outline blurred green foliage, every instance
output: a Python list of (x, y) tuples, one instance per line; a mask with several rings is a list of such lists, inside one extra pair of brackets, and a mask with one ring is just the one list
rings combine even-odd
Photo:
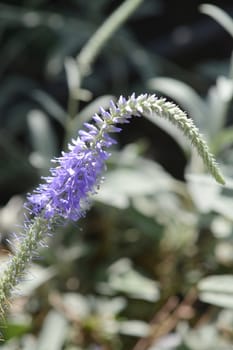
[[(233, 87), (232, 62), (204, 62), (195, 68), (207, 87), (213, 81), (205, 93), (196, 90), (194, 78), (196, 71), (189, 72), (158, 56), (151, 50), (139, 43), (131, 26), (125, 25), (120, 28), (102, 50), (93, 67), (90, 75), (81, 77), (75, 58), (90, 37), (115, 7), (108, 1), (60, 1), (55, 5), (50, 0), (10, 1), (0, 3), (1, 30), (0, 83), (0, 186), (1, 196), (0, 227), (2, 235), (1, 262), (7, 261), (7, 238), (16, 223), (22, 223), (21, 201), (17, 196), (23, 197), (39, 180), (39, 176), (47, 174), (51, 157), (58, 155), (66, 141), (77, 134), (77, 130), (102, 106), (107, 106), (110, 99), (121, 94), (149, 91), (164, 94), (185, 109), (205, 135), (226, 176), (227, 185), (223, 188), (215, 184), (204, 172), (199, 160), (176, 130), (152, 116), (145, 116), (145, 120), (125, 130), (109, 161), (106, 179), (88, 216), (77, 224), (62, 227), (48, 241), (48, 247), (41, 249), (42, 259), (34, 263), (11, 303), (11, 313), (1, 330), (4, 340), (0, 345), (3, 350), (61, 350), (112, 350), (119, 349), (146, 350), (233, 350), (233, 215), (232, 148), (233, 134), (231, 122)], [(164, 1), (151, 1), (144, 2), (131, 18), (137, 24), (151, 12), (157, 15)], [(178, 160), (182, 156), (184, 168), (180, 170), (185, 181), (175, 178), (158, 161), (168, 153), (175, 173), (181, 164)], [(202, 11), (218, 20), (228, 28), (232, 28), (233, 22), (214, 6), (206, 6)], [(73, 116), (71, 120), (67, 115), (67, 108)]]

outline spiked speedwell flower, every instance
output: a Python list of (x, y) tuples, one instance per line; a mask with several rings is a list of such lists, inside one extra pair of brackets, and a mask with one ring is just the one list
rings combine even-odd
[(10, 260), (0, 279), (0, 319), (8, 305), (8, 299), (12, 290), (22, 276), (25, 270), (48, 231), (52, 231), (57, 218), (64, 219), (77, 220), (85, 214), (91, 193), (95, 193), (101, 180), (106, 160), (110, 155), (107, 150), (116, 141), (109, 136), (110, 133), (118, 132), (122, 130), (115, 125), (127, 123), (133, 115), (140, 116), (146, 113), (153, 113), (168, 120), (182, 131), (196, 149), (210, 172), (218, 182), (223, 184), (224, 180), (206, 144), (192, 120), (187, 118), (186, 114), (176, 106), (162, 98), (158, 98), (154, 95), (141, 95), (136, 98), (134, 94), (128, 99), (121, 97), (116, 104), (111, 101), (109, 111), (100, 108), (100, 114), (93, 115), (93, 123), (85, 123), (86, 130), (79, 131), (79, 137), (68, 146), (69, 152), (63, 153), (61, 157), (54, 160), (58, 167), (50, 169), (51, 176), (44, 178), (44, 182), (29, 196), (26, 205), (35, 217), (25, 224), (25, 232), (15, 254)]
[(162, 99), (158, 99), (155, 95), (141, 95), (136, 98), (134, 94), (127, 100), (121, 96), (117, 103), (111, 102), (109, 112), (100, 107), (100, 114), (93, 116), (93, 124), (85, 123), (86, 130), (79, 131), (79, 137), (68, 146), (69, 152), (63, 152), (61, 157), (54, 160), (58, 165), (50, 170), (51, 176), (44, 179), (46, 181), (36, 189), (33, 194), (28, 196), (28, 201), (32, 212), (36, 215), (42, 213), (45, 218), (60, 217), (75, 221), (85, 214), (89, 201), (90, 195), (94, 193), (101, 180), (103, 171), (105, 167), (105, 162), (109, 155), (106, 149), (110, 147), (116, 141), (109, 136), (109, 133), (119, 132), (121, 129), (115, 126), (115, 124), (126, 123), (133, 115), (140, 116), (145, 112), (154, 112), (170, 120), (172, 123), (177, 125), (191, 141), (198, 151), (204, 162), (217, 180), (221, 183), (224, 183), (212, 156), (209, 152), (206, 144), (202, 139), (197, 129), (192, 122), (178, 107), (173, 104)]

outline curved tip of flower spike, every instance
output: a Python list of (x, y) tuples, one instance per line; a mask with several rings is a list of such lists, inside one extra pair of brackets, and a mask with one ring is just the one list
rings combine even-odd
[(224, 177), (221, 172), (221, 171), (218, 166), (218, 165), (215, 160), (213, 156), (211, 154), (211, 156), (208, 163), (206, 161), (204, 157), (203, 160), (203, 161), (209, 171), (209, 172), (215, 180), (218, 183), (222, 185), (226, 185), (224, 184), (226, 183)]
[(216, 180), (219, 184), (224, 185), (226, 184), (226, 182), (223, 176), (220, 172), (219, 170), (215, 177)]
[(224, 184), (226, 183), (224, 177), (221, 172), (221, 170), (220, 170), (218, 165), (212, 155), (212, 163), (209, 167), (208, 165), (207, 167), (212, 175), (216, 181), (217, 182), (222, 185), (226, 185)]

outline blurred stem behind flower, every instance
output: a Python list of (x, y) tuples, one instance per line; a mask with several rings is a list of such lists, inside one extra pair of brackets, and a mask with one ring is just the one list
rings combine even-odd
[[(77, 56), (75, 60), (69, 59), (74, 62), (70, 65), (71, 70), (69, 74), (69, 66), (65, 64), (66, 69), (67, 73), (67, 78), (69, 90), (68, 105), (67, 124), (66, 128), (68, 136), (69, 135), (69, 131), (72, 126), (71, 120), (76, 116), (79, 105), (79, 100), (81, 100), (81, 96), (83, 91), (82, 86), (82, 82), (83, 78), (89, 75), (91, 71), (91, 67), (98, 56), (101, 52), (103, 48), (114, 34), (141, 4), (144, 0), (126, 0), (110, 15), (106, 19), (90, 38), (83, 47)], [(72, 77), (72, 84), (69, 84), (69, 75), (73, 76)]]
[(85, 129), (79, 131), (79, 136), (68, 145), (69, 152), (62, 152), (62, 156), (52, 161), (58, 165), (50, 170), (51, 176), (44, 178), (42, 183), (32, 194), (28, 195), (27, 201), (25, 205), (33, 219), (25, 224), (25, 233), (15, 255), (11, 257), (7, 267), (3, 273), (0, 282), (0, 311), (3, 317), (8, 305), (8, 300), (12, 291), (23, 275), (26, 268), (31, 261), (38, 247), (48, 233), (52, 231), (56, 223), (66, 220), (76, 221), (84, 216), (90, 204), (91, 198), (96, 192), (103, 179), (103, 173), (106, 167), (106, 161), (110, 155), (107, 149), (117, 142), (108, 134), (122, 131), (115, 125), (127, 123), (134, 116), (142, 117), (144, 113), (150, 113), (166, 119), (179, 128), (190, 141), (192, 145), (197, 151), (209, 171), (219, 184), (224, 184), (224, 180), (218, 168), (214, 158), (210, 152), (206, 143), (193, 123), (180, 108), (162, 98), (158, 98), (154, 95), (143, 94), (136, 98), (134, 94), (127, 99), (120, 97), (117, 103), (111, 102), (108, 111), (100, 107), (100, 113), (93, 116), (92, 123), (84, 123)]
[(124, 22), (137, 8), (144, 0), (126, 0), (111, 14), (97, 30), (87, 43), (85, 45), (77, 57), (77, 62), (80, 69), (80, 73), (84, 76), (89, 74), (92, 64), (103, 47), (113, 34)]

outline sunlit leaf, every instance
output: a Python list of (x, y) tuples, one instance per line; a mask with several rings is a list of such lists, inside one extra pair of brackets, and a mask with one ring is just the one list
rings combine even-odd
[(65, 340), (67, 334), (68, 326), (68, 322), (63, 315), (54, 310), (53, 310), (48, 313), (48, 314), (44, 321), (42, 329), (39, 335), (37, 346), (36, 350), (62, 350)]
[(31, 141), (33, 145), (34, 152), (31, 156), (31, 161), (35, 167), (39, 168), (46, 169), (51, 165), (50, 160), (56, 155), (58, 151), (58, 147), (57, 143), (56, 136), (52, 128), (48, 118), (46, 114), (39, 110), (31, 110), (28, 115), (27, 118)]
[(138, 337), (145, 337), (149, 335), (150, 328), (148, 324), (145, 322), (137, 320), (131, 320), (129, 321), (124, 321), (120, 322), (119, 326), (119, 330), (121, 334)]
[(45, 92), (37, 89), (38, 90), (33, 90), (31, 94), (34, 99), (39, 102), (42, 107), (44, 107), (48, 114), (50, 115), (62, 125), (64, 126), (66, 121), (67, 114), (57, 101), (54, 100), (52, 96), (51, 96)]
[(125, 258), (118, 261), (111, 266), (109, 270), (109, 279), (108, 283), (110, 288), (114, 291), (125, 293), (127, 295), (134, 298), (139, 299), (145, 300), (153, 302), (158, 300), (160, 295), (158, 286), (156, 282), (144, 276), (135, 270), (133, 268), (130, 260)]
[(120, 208), (127, 208), (134, 197), (145, 195), (152, 195), (163, 190), (168, 191), (169, 189), (175, 191), (176, 183), (170, 175), (158, 164), (152, 161), (141, 158), (132, 153), (129, 147), (125, 151), (121, 152), (118, 162), (123, 162), (122, 166), (111, 171), (108, 171), (105, 182), (103, 183), (99, 192), (95, 198), (98, 201)]
[[(218, 133), (221, 132), (222, 128), (225, 126), (229, 105), (233, 97), (233, 81), (223, 76), (219, 76), (216, 82), (216, 85), (210, 88), (208, 92), (207, 98), (207, 102), (209, 113), (207, 114), (208, 126), (207, 135), (211, 136), (210, 139), (210, 144), (214, 137), (214, 143), (218, 138)], [(216, 148), (215, 151), (219, 151)]]
[(233, 19), (224, 11), (220, 8), (212, 4), (201, 4), (199, 8), (201, 13), (208, 15), (217, 21), (232, 37), (233, 35)]
[(201, 280), (198, 285), (199, 292), (199, 296), (202, 301), (215, 305), (226, 308), (233, 308), (233, 275), (215, 275), (213, 276), (207, 277)]
[(56, 271), (52, 267), (48, 268), (44, 268), (37, 265), (33, 264), (29, 269), (27, 274), (24, 279), (24, 280), (19, 283), (20, 296), (27, 296), (31, 295), (34, 291), (48, 281), (53, 277), (56, 275)]
[(202, 174), (187, 174), (186, 176), (188, 188), (195, 204), (200, 212), (205, 213), (210, 212), (218, 199), (221, 191), (221, 187), (214, 182), (208, 175)]

